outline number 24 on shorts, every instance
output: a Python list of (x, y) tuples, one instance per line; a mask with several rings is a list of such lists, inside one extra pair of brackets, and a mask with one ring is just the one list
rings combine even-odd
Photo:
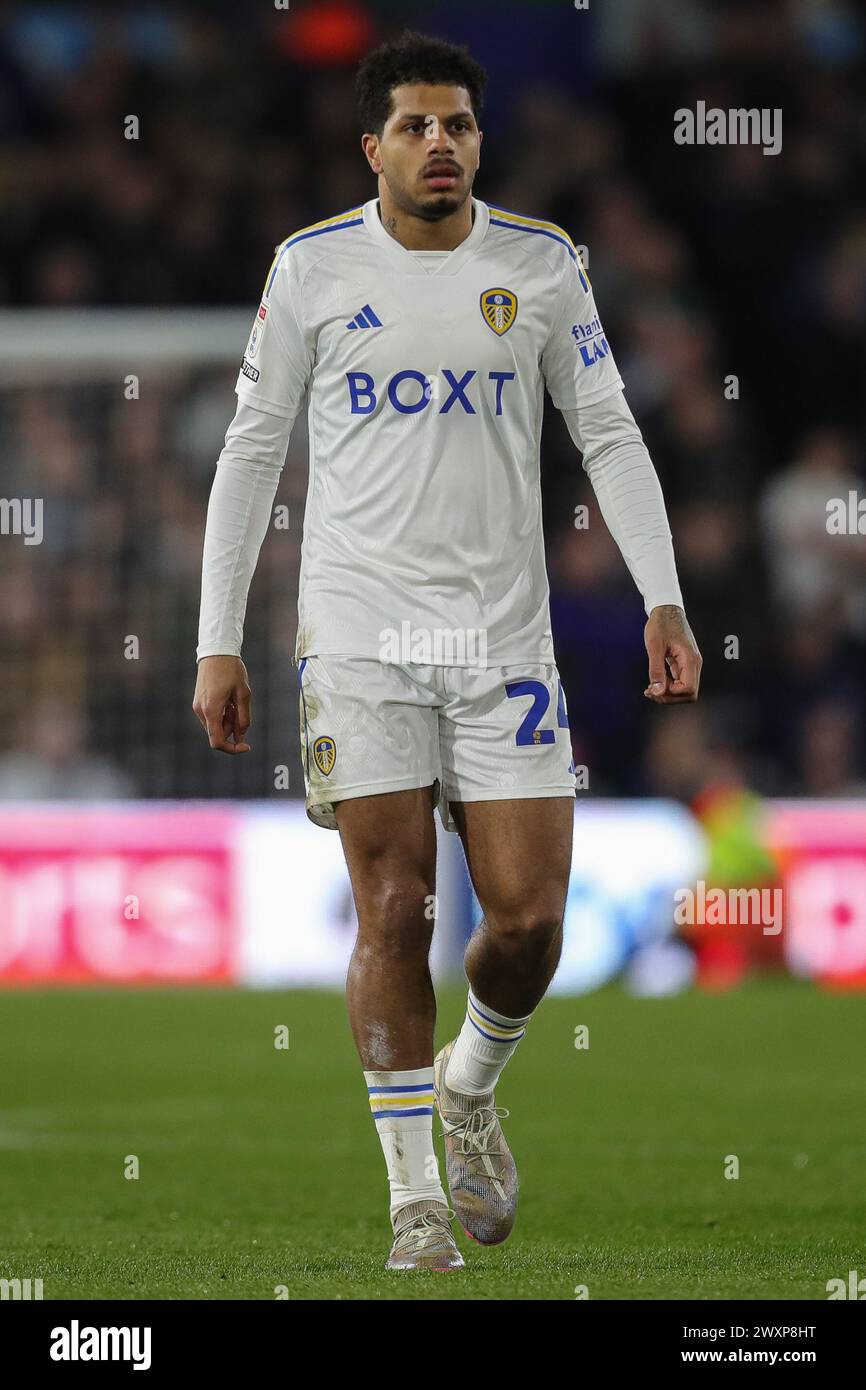
[[(550, 704), (550, 692), (543, 682), (531, 679), (512, 682), (505, 686), (507, 698), (517, 698), (523, 696), (532, 696), (533, 702), (516, 734), (516, 742), (518, 746), (549, 744), (555, 741), (555, 732), (551, 729), (538, 729), (547, 712)], [(557, 723), (559, 728), (569, 729), (563, 690), (560, 682), (558, 686)]]

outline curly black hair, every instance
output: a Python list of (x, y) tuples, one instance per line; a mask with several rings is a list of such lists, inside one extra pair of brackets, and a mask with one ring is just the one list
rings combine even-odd
[(392, 107), (392, 89), (406, 83), (444, 84), (465, 87), (469, 94), (473, 113), (479, 121), (487, 78), (486, 70), (469, 55), (468, 48), (406, 29), (397, 40), (383, 44), (368, 54), (359, 66), (356, 81), (356, 94), (363, 131), (381, 136)]

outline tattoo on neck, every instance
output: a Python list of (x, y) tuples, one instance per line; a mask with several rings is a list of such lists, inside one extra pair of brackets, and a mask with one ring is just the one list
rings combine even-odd
[(392, 216), (384, 220), (384, 225), (386, 229), (392, 236), (396, 236), (397, 221), (395, 217)]

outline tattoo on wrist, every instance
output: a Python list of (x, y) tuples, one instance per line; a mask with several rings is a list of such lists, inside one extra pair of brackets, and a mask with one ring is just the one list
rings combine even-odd
[(662, 605), (652, 611), (658, 613), (667, 627), (675, 627), (684, 632), (686, 627), (684, 611), (678, 605)]

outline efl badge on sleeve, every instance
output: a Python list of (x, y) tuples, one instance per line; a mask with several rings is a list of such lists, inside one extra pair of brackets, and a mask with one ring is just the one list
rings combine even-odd
[(266, 322), (268, 310), (264, 304), (261, 304), (256, 317), (250, 337), (246, 354), (247, 358), (253, 358), (257, 353)]
[(517, 318), (517, 295), (504, 288), (492, 288), (481, 293), (480, 300), (480, 308), (485, 320), (498, 337), (507, 332)]
[(321, 736), (315, 739), (313, 746), (313, 756), (317, 767), (324, 776), (329, 776), (336, 762), (336, 747), (334, 739), (328, 736)]

